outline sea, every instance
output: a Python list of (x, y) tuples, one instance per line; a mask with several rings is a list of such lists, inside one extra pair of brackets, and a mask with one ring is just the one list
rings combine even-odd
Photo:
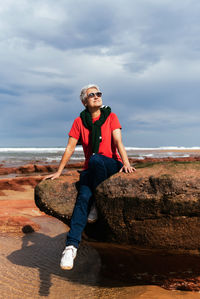
[[(61, 147), (13, 147), (5, 148), (1, 147), (0, 150), (0, 165), (5, 167), (20, 166), (25, 164), (34, 163), (41, 164), (39, 163), (50, 164), (58, 164), (64, 152), (65, 148)], [(163, 158), (170, 157), (174, 158), (183, 157), (200, 156), (200, 147), (186, 147), (168, 146), (164, 146), (166, 147), (147, 148), (129, 147), (125, 147), (128, 155), (128, 157), (140, 160), (147, 158)], [(70, 160), (71, 163), (80, 162), (84, 160), (84, 154), (81, 146), (77, 146), (73, 155)]]

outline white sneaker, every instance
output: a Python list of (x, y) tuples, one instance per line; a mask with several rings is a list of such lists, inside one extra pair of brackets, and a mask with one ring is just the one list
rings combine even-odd
[(60, 263), (60, 267), (64, 270), (69, 270), (73, 268), (74, 260), (77, 254), (77, 248), (76, 248), (72, 245), (68, 245), (70, 246), (66, 246), (62, 254), (61, 262)]
[(90, 212), (88, 216), (88, 223), (93, 223), (97, 221), (98, 217), (97, 210), (94, 202), (91, 207)]

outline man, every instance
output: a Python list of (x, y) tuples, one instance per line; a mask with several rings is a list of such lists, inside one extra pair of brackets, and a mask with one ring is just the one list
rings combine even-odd
[(70, 231), (67, 235), (66, 246), (63, 252), (60, 264), (62, 269), (69, 270), (73, 268), (74, 261), (81, 238), (82, 233), (89, 218), (92, 222), (96, 217), (96, 212), (94, 206), (94, 199), (93, 194), (96, 187), (103, 181), (119, 171), (122, 172), (131, 173), (136, 170), (130, 165), (126, 151), (122, 142), (121, 133), (121, 126), (115, 113), (111, 112), (110, 107), (104, 106), (102, 104), (102, 94), (97, 85), (91, 84), (81, 89), (80, 99), (85, 107), (85, 110), (81, 112), (80, 116), (75, 119), (69, 134), (69, 138), (67, 146), (63, 155), (57, 172), (47, 176), (43, 179), (55, 179), (60, 176), (66, 164), (72, 155), (79, 139), (81, 142), (84, 150), (85, 160), (84, 169), (80, 175), (80, 185), (78, 194), (71, 221)]

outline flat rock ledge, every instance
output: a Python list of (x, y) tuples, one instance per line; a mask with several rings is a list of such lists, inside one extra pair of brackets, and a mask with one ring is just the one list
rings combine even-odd
[[(116, 174), (100, 184), (96, 190), (96, 202), (99, 214), (99, 220), (94, 224), (87, 225), (85, 233), (88, 237), (92, 237), (98, 240), (145, 247), (148, 248), (167, 249), (165, 250), (174, 249), (199, 250), (200, 246), (200, 161), (194, 162), (172, 163), (172, 162), (148, 164), (131, 174), (120, 173)], [(35, 201), (40, 210), (57, 218), (69, 225), (77, 194), (79, 175), (78, 171), (70, 171), (65, 175), (60, 177), (59, 179), (40, 182), (35, 189)]]

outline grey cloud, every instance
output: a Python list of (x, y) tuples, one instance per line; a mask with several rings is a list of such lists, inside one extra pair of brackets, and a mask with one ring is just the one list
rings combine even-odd
[(146, 111), (138, 112), (131, 116), (128, 121), (132, 123), (139, 128), (150, 130), (153, 128), (157, 130), (160, 130), (161, 126), (163, 128), (183, 128), (193, 126), (198, 126), (200, 125), (200, 121), (198, 113), (195, 114), (187, 112), (181, 112), (167, 109), (169, 110)]
[[(19, 3), (14, 1), (2, 2), (0, 14), (1, 37), (0, 58), (0, 107), (2, 115), (0, 119), (2, 140), (8, 142), (9, 136), (16, 137), (12, 142), (18, 143), (17, 137), (23, 142), (25, 136), (44, 143), (52, 137), (52, 142), (61, 142), (64, 130), (68, 130), (73, 120), (82, 108), (79, 98), (80, 87), (90, 82), (99, 84), (103, 91), (105, 104), (110, 105), (117, 114), (125, 130), (125, 143), (131, 145), (134, 136), (139, 145), (146, 141), (146, 147), (154, 142), (163, 143), (161, 128), (165, 128), (166, 132), (165, 137), (172, 141), (178, 133), (179, 142), (194, 142), (192, 136), (188, 139), (190, 128), (196, 133), (199, 126), (196, 114), (200, 107), (199, 100), (199, 72), (200, 67), (199, 50), (199, 38), (200, 24), (198, 14), (200, 3), (194, 0), (178, 1), (167, 0), (113, 1), (82, 1), (24, 0)], [(169, 111), (169, 119), (162, 111)], [(186, 115), (185, 110), (190, 116), (195, 115), (194, 119)], [(184, 135), (182, 127), (188, 133)]]
[(92, 2), (70, 1), (58, 1), (55, 5), (55, 1), (31, 1), (31, 5), (28, 1), (24, 1), (24, 6), (19, 6), (14, 0), (11, 6), (6, 9), (3, 20), (6, 24), (5, 27), (7, 36), (26, 40), (28, 46), (37, 46), (42, 43), (55, 48), (63, 50), (75, 48), (86, 48), (109, 43), (110, 37), (110, 33), (109, 28), (112, 27), (112, 11), (109, 6), (109, 5), (104, 2)]

